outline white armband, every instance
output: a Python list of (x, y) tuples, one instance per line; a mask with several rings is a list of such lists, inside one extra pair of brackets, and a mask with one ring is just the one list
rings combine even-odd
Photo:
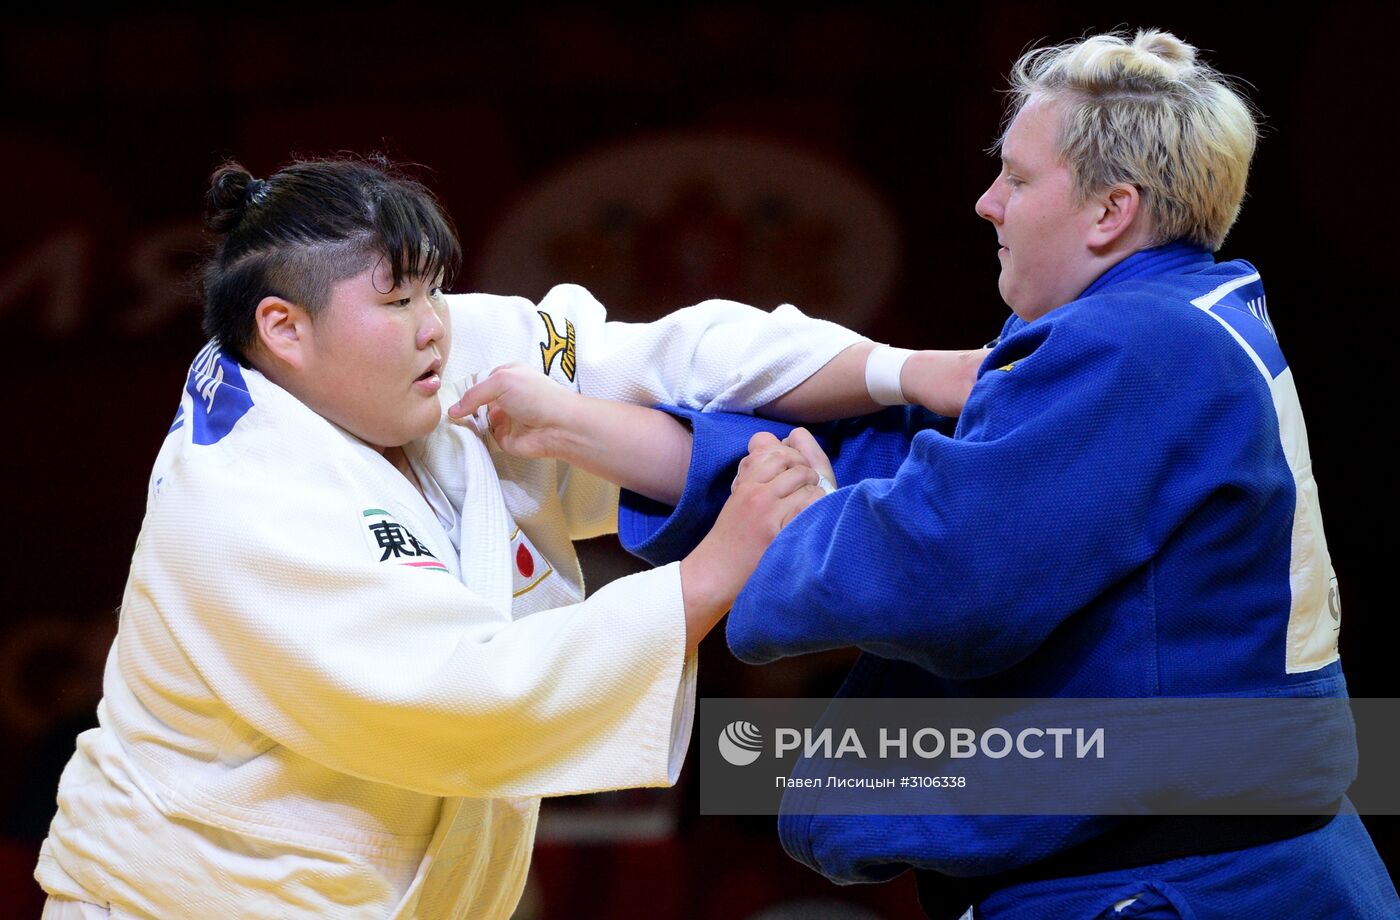
[(897, 348), (887, 345), (879, 345), (868, 354), (865, 370), (867, 392), (876, 403), (885, 406), (902, 405), (907, 403), (900, 381), (901, 373), (904, 364), (915, 352), (909, 349)]

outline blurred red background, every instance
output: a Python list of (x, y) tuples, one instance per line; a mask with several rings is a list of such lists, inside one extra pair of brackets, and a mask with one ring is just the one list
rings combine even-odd
[[(362, 4), (64, 17), (36, 8), (9, 16), (0, 36), (0, 169), (6, 218), (0, 224), (0, 384), (14, 439), (4, 478), (11, 517), (2, 537), (12, 599), (0, 617), (0, 725), (12, 754), (0, 761), (0, 914), (35, 916), (42, 896), (29, 877), (74, 735), (91, 723), (131, 547), (141, 520), (148, 468), (173, 414), (186, 366), (202, 343), (189, 277), (204, 244), (197, 224), (209, 172), (228, 155), (264, 176), (291, 156), (377, 150), (416, 164), (456, 219), (468, 265), (456, 288), (538, 296), (563, 280), (589, 285), (619, 318), (645, 319), (708, 296), (730, 297), (770, 308), (785, 300), (902, 346), (965, 347), (991, 339), (1007, 312), (996, 295), (995, 236), (971, 208), (998, 168), (985, 151), (998, 131), (1005, 71), (1025, 47), (1122, 25), (1122, 6), (1019, 2), (952, 10), (831, 3), (783, 11), (742, 4), (701, 5), (628, 14), (584, 4), (485, 13), (415, 4), (392, 8)], [(1251, 259), (1267, 278), (1273, 322), (1298, 378), (1346, 620), (1341, 646), (1353, 696), (1399, 696), (1376, 521), (1393, 496), (1386, 453), (1357, 421), (1387, 424), (1379, 314), (1390, 297), (1394, 205), (1382, 45), (1397, 16), (1362, 7), (1320, 6), (1273, 19), (1200, 5), (1127, 25), (1168, 27), (1247, 84), (1266, 121), (1247, 205), (1222, 255)], [(836, 888), (785, 857), (770, 818), (699, 817), (692, 768), (676, 789), (548, 802), (523, 917), (918, 917), (909, 878), (880, 887)], [(703, 649), (701, 696), (829, 695), (850, 657), (838, 654), (751, 668), (736, 663), (717, 635)], [(584, 560), (594, 586), (636, 565), (607, 541), (593, 541)], [(1391, 867), (1400, 856), (1394, 817), (1366, 820)]]

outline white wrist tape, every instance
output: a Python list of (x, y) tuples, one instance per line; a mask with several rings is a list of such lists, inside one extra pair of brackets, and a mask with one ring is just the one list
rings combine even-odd
[(901, 372), (905, 363), (915, 352), (911, 350), (884, 345), (879, 345), (868, 355), (865, 370), (867, 392), (876, 403), (885, 406), (902, 405), (907, 402), (900, 383)]

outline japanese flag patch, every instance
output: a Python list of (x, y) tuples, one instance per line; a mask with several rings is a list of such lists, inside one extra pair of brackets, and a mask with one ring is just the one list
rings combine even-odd
[(380, 563), (401, 565), (429, 571), (451, 573), (429, 548), (416, 538), (408, 528), (395, 520), (388, 511), (377, 507), (362, 510), (366, 542)]
[(523, 531), (517, 526), (511, 538), (511, 552), (513, 583), (513, 597), (518, 598), (534, 589), (552, 573), (552, 569), (547, 561), (535, 548)]

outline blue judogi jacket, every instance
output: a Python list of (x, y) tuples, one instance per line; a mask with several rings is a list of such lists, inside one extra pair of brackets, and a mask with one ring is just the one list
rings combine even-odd
[[(736, 657), (755, 663), (852, 645), (864, 651), (839, 695), (865, 697), (1346, 696), (1335, 640), (1341, 616), (1291, 373), (1274, 338), (1258, 273), (1247, 261), (1216, 263), (1208, 250), (1179, 241), (1135, 254), (1104, 273), (1078, 299), (1029, 323), (1010, 317), (956, 421), (910, 406), (814, 429), (844, 486), (806, 509), (775, 539), (729, 615), (727, 638)], [(1091, 916), (1125, 886), (1171, 903), (1186, 916), (1400, 916), (1400, 902), (1358, 818), (1345, 815), (1313, 834), (1245, 850), (1094, 876), (1020, 885), (987, 898), (978, 915)], [(983, 876), (1025, 866), (1103, 832), (1123, 819), (1110, 816), (835, 816), (783, 814), (778, 827), (787, 852), (838, 883), (880, 881), (914, 867), (960, 876)], [(757, 419), (674, 410), (694, 427), (694, 446), (685, 495), (673, 510), (625, 492), (618, 530), (625, 546), (655, 564), (682, 558), (708, 531), (755, 430), (785, 434), (789, 427)]]

